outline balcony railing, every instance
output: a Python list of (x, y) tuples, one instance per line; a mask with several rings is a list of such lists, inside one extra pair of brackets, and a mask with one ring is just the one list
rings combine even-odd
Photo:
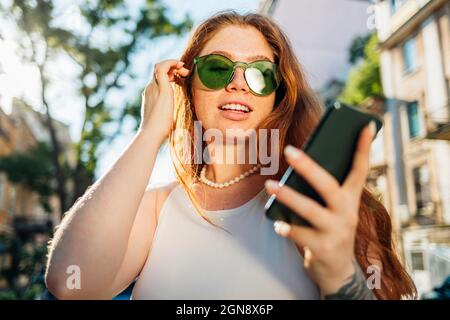
[(435, 109), (430, 111), (425, 114), (425, 118), (427, 130), (426, 139), (450, 140), (450, 103), (445, 106), (437, 109)]

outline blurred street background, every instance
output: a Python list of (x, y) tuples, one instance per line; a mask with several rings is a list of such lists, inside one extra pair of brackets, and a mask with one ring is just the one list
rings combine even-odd
[[(133, 137), (140, 120), (141, 93), (151, 76), (154, 64), (162, 60), (179, 58), (193, 27), (217, 11), (231, 9), (241, 13), (258, 12), (271, 17), (281, 26), (289, 38), (313, 88), (325, 104), (339, 100), (381, 115), (385, 124), (373, 144), (368, 185), (384, 203), (391, 216), (399, 255), (413, 278), (422, 299), (442, 298), (450, 292), (450, 140), (450, 0), (245, 0), (212, 1), (204, 0), (0, 0), (0, 299), (51, 299), (43, 279), (47, 250), (47, 243), (63, 215), (94, 181), (105, 173)], [(163, 144), (149, 184), (159, 184), (175, 179), (167, 145)], [(115, 299), (129, 299), (129, 289)]]

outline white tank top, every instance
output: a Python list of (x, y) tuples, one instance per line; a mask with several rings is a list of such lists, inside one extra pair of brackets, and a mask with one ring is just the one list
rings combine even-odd
[(210, 224), (198, 215), (184, 189), (178, 184), (169, 194), (161, 209), (160, 217), (149, 254), (132, 292), (132, 299), (292, 299), (320, 299), (319, 290), (303, 269), (303, 259), (292, 241), (277, 235), (273, 228), (273, 222), (264, 215), (264, 205), (269, 196), (263, 188), (254, 198), (237, 208), (213, 211), (203, 210), (203, 214), (213, 222), (229, 231), (228, 233)]

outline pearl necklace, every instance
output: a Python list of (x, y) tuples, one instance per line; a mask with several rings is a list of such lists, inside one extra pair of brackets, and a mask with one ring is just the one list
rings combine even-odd
[(239, 176), (226, 182), (221, 183), (217, 183), (210, 180), (206, 178), (206, 165), (204, 166), (203, 167), (200, 173), (200, 181), (205, 184), (214, 188), (222, 188), (230, 186), (242, 180), (252, 174), (256, 172), (261, 166), (262, 165), (258, 164), (254, 166), (254, 167), (243, 173)]

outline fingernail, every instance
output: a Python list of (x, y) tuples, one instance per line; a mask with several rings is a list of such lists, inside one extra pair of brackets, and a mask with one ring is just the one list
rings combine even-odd
[(376, 125), (374, 121), (371, 121), (369, 124), (370, 131), (372, 134), (372, 136), (374, 136), (376, 132)]
[(298, 149), (290, 145), (287, 145), (284, 150), (285, 155), (290, 158), (296, 160), (300, 158), (302, 154), (302, 152)]
[(274, 229), (276, 233), (282, 236), (286, 236), (290, 231), (291, 230), (291, 226), (287, 223), (283, 221), (279, 220), (278, 220), (274, 222)]
[(274, 191), (278, 190), (280, 186), (279, 186), (278, 182), (274, 180), (269, 179), (265, 181), (265, 185), (270, 191)]

